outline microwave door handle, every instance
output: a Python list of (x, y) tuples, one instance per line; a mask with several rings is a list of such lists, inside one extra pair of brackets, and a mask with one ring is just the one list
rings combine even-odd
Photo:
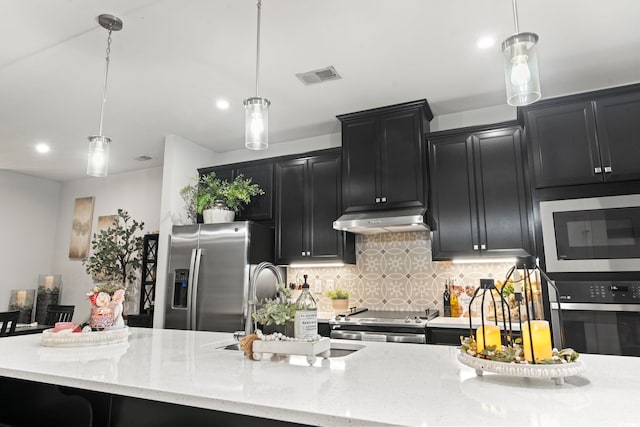
[(196, 255), (197, 249), (192, 249), (191, 254), (189, 266), (189, 273), (187, 281), (188, 290), (187, 295), (186, 330), (192, 330), (191, 323), (192, 301), (193, 301), (192, 294), (194, 278), (195, 269), (195, 265)]

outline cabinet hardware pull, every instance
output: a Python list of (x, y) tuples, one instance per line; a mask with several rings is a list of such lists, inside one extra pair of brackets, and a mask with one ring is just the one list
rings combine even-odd
[(600, 167), (595, 167), (594, 170), (595, 173), (598, 174), (602, 173), (602, 168)]
[(478, 245), (473, 245), (473, 250), (478, 250), (479, 249)]
[(606, 173), (610, 173), (612, 172), (612, 168), (610, 166), (606, 166), (605, 168), (604, 166), (604, 172)]
[(380, 203), (381, 198), (380, 200), (380, 198), (376, 198), (375, 201), (376, 203)]
[(305, 251), (302, 251), (301, 254), (303, 256), (305, 256), (306, 252), (305, 254)]
[(387, 200), (387, 198), (386, 197), (382, 197), (381, 200), (381, 202), (386, 202)]
[(486, 244), (482, 244), (480, 247), (481, 250), (486, 250), (487, 248), (486, 249)]
[(307, 256), (311, 256), (311, 255), (310, 251), (307, 251), (306, 254)]

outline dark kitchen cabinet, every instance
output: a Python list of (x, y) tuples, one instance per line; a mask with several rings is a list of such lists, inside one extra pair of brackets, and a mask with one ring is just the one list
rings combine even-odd
[(526, 137), (532, 148), (532, 161), (535, 178), (535, 186), (539, 188), (621, 181), (640, 179), (640, 146), (637, 142), (640, 132), (640, 89), (617, 89), (613, 91), (602, 91), (548, 100), (534, 104), (519, 111), (525, 126)]
[(432, 256), (434, 260), (446, 260), (462, 256), (517, 256), (531, 254), (532, 242), (530, 220), (530, 204), (526, 188), (524, 161), (520, 127), (514, 121), (490, 126), (469, 128), (433, 133), (428, 136), (430, 145), (430, 160), (431, 208), (435, 223), (432, 245)]
[(274, 215), (274, 199), (273, 195), (274, 181), (274, 168), (273, 159), (240, 163), (202, 169), (199, 170), (200, 174), (215, 172), (217, 177), (224, 180), (231, 181), (241, 174), (246, 178), (251, 178), (253, 183), (258, 184), (265, 194), (253, 197), (250, 204), (246, 205), (236, 216), (237, 221), (250, 220), (262, 223), (273, 223)]
[(429, 130), (429, 122), (433, 116), (426, 99), (392, 106), (337, 116), (342, 123), (342, 141), (343, 213), (362, 211), (426, 206), (428, 196), (426, 150), (423, 134)]
[(355, 264), (354, 236), (350, 233), (334, 230), (333, 221), (340, 215), (341, 201), (340, 154), (339, 150), (331, 150), (324, 154), (278, 162), (275, 166), (276, 186), (276, 263), (281, 264), (288, 264), (292, 262), (327, 261), (340, 261)]

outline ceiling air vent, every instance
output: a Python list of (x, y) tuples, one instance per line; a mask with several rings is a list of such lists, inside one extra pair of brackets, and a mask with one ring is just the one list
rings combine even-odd
[(324, 68), (306, 72), (297, 74), (295, 75), (306, 85), (308, 85), (325, 82), (325, 81), (341, 79), (341, 76), (338, 74), (333, 66), (329, 66)]

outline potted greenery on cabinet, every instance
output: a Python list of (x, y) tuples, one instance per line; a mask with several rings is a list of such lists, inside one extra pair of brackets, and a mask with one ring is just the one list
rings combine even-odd
[(233, 222), (235, 216), (245, 205), (250, 203), (252, 197), (264, 194), (263, 190), (249, 178), (245, 179), (242, 173), (230, 182), (216, 178), (215, 173), (203, 175), (193, 184), (180, 189), (180, 193), (187, 205), (187, 215), (195, 224), (197, 214), (202, 214), (205, 223)]

